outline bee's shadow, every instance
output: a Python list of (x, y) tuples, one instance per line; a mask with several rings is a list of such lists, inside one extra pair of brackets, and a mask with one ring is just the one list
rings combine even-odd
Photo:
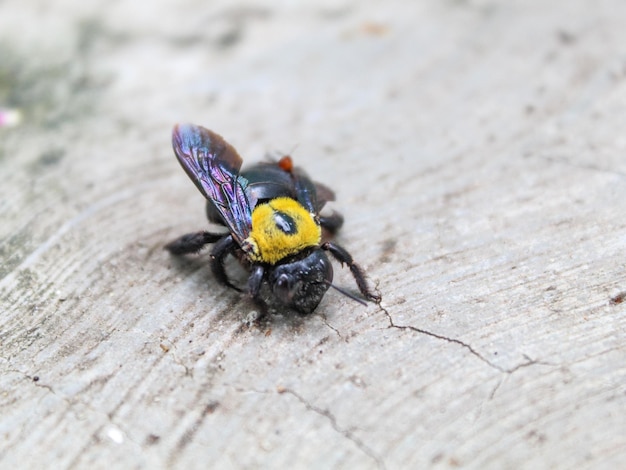
[[(201, 254), (179, 256), (169, 255), (169, 261), (173, 269), (179, 276), (186, 277), (194, 275), (200, 270), (201, 280), (202, 283), (218, 286), (223, 286), (215, 278), (211, 270), (210, 261), (210, 256), (206, 253)], [(230, 279), (232, 279), (234, 284), (245, 290), (247, 279), (246, 271), (233, 259), (226, 260), (226, 268)], [(224, 289), (229, 289), (225, 285)]]
[[(239, 320), (242, 324), (242, 329), (255, 328), (270, 334), (272, 330), (281, 330), (300, 331), (318, 315), (314, 314), (303, 314), (293, 309), (289, 309), (277, 302), (273, 298), (266, 283), (262, 288), (261, 296), (265, 301), (268, 309), (263, 315), (258, 306), (246, 293), (246, 286), (249, 273), (232, 257), (226, 260), (226, 267), (229, 277), (235, 285), (240, 287), (243, 291), (238, 293), (226, 286), (219, 283), (212, 273), (210, 265), (210, 257), (208, 253), (195, 254), (179, 256), (169, 255), (169, 262), (174, 275), (183, 279), (194, 277), (192, 282), (196, 283), (204, 289), (209, 289), (218, 295), (225, 294), (236, 294), (237, 298), (229, 308), (237, 308), (242, 310)], [(232, 316), (232, 310), (225, 315), (231, 316), (237, 322), (237, 316)]]

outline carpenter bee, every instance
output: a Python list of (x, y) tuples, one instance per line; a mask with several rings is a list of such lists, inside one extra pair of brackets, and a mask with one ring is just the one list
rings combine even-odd
[(289, 155), (276, 162), (259, 163), (241, 172), (242, 159), (234, 148), (219, 135), (201, 126), (186, 124), (174, 126), (172, 138), (173, 149), (180, 164), (199, 190), (207, 199), (206, 210), (209, 221), (227, 226), (229, 233), (221, 234), (204, 231), (186, 234), (164, 246), (171, 254), (178, 255), (198, 252), (207, 244), (214, 244), (210, 254), (210, 267), (219, 282), (238, 291), (243, 290), (231, 283), (225, 271), (224, 262), (228, 255), (234, 255), (250, 273), (246, 290), (265, 315), (269, 307), (260, 292), (265, 284), (278, 304), (305, 314), (311, 313), (318, 305), (330, 286), (351, 297), (358, 299), (332, 284), (333, 270), (327, 252), (339, 262), (348, 266), (362, 295), (368, 300), (379, 302), (380, 298), (368, 288), (364, 273), (345, 249), (334, 243), (322, 240), (323, 228), (331, 235), (335, 234), (343, 224), (343, 217), (335, 212), (327, 216), (319, 214), (326, 201), (334, 200), (334, 192), (322, 184), (314, 182), (300, 169), (294, 166)]

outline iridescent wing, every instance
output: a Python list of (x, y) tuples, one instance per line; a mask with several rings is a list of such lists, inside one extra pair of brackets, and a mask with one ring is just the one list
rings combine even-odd
[(213, 203), (225, 222), (236, 242), (240, 244), (249, 236), (251, 225), (251, 209), (257, 201), (251, 201), (247, 191), (248, 180), (238, 175), (243, 161), (236, 150), (219, 135), (203, 127), (190, 124), (183, 124), (174, 126), (172, 137), (173, 148), (179, 162), (187, 174), (204, 196)]

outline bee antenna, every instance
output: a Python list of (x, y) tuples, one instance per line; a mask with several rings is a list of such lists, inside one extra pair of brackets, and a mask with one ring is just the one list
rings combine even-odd
[(326, 280), (326, 284), (333, 288), (342, 294), (351, 299), (363, 305), (363, 306), (367, 306), (367, 303), (363, 300), (357, 297), (344, 289), (337, 286), (331, 283), (330, 281)]
[(298, 143), (294, 145), (288, 154), (288, 155), (292, 155), (297, 148), (298, 148), (300, 144)]

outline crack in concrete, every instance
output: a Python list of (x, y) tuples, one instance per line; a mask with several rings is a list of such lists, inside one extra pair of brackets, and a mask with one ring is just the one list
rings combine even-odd
[(184, 369), (184, 375), (193, 378), (193, 370), (189, 367), (178, 357), (177, 352), (177, 345), (175, 341), (170, 341), (168, 338), (164, 341), (160, 341), (159, 346), (165, 355), (169, 355), (173, 362), (178, 365)]
[[(100, 425), (92, 434), (92, 436), (97, 436), (103, 433), (107, 426), (118, 431), (123, 434), (124, 440), (129, 442), (141, 450), (141, 445), (130, 437), (129, 433), (113, 419), (109, 413), (96, 409), (87, 402), (76, 398), (71, 398), (61, 394), (57, 393), (51, 385), (41, 382), (39, 376), (30, 374), (15, 368), (7, 361), (9, 366), (7, 370), (18, 374), (25, 378), (36, 387), (43, 389), (63, 402), (68, 406), (67, 410), (76, 413), (76, 405), (84, 406), (90, 412), (105, 418), (105, 424)], [(68, 468), (76, 467), (78, 459), (82, 456), (84, 448), (79, 452), (76, 453)], [(91, 445), (90, 441), (85, 445)], [(120, 444), (120, 442), (115, 443)]]
[(466, 349), (474, 356), (492, 368), (506, 374), (511, 374), (522, 368), (537, 364), (547, 364), (531, 358), (524, 354), (526, 361), (508, 369), (501, 366), (491, 361), (469, 344), (461, 340), (432, 332), (428, 330), (410, 325), (398, 325), (394, 323), (392, 316), (386, 308), (384, 308), (379, 301), (378, 306), (388, 319), (390, 328), (394, 328), (402, 330), (409, 330), (451, 343), (458, 345)]
[(385, 470), (386, 466), (383, 460), (367, 445), (350, 431), (339, 426), (336, 419), (333, 414), (329, 411), (315, 406), (310, 403), (303, 397), (292, 389), (282, 387), (277, 390), (281, 394), (287, 393), (294, 397), (306, 407), (306, 409), (326, 418), (330, 423), (333, 429), (344, 437), (352, 442), (364, 453), (373, 460), (375, 461), (378, 468)]
[(500, 378), (500, 379), (493, 389), (492, 390), (489, 396), (489, 400), (493, 400), (497, 391), (503, 383), (504, 381), (504, 379)]
[(347, 342), (346, 337), (345, 339), (339, 331), (339, 330), (332, 326), (328, 321), (326, 315), (322, 313), (322, 314), (317, 315), (321, 318), (323, 324), (325, 325), (336, 333), (339, 338), (345, 342)]

